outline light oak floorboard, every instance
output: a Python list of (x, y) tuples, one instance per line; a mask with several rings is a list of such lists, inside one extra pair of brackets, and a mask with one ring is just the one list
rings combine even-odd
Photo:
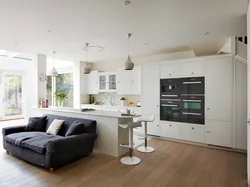
[(0, 137), (0, 187), (91, 187), (164, 187), (247, 187), (246, 175), (247, 169), (247, 161), (246, 154), (214, 149), (192, 145), (161, 140), (153, 139), (149, 140), (148, 144), (156, 149), (154, 153), (141, 153), (134, 150), (134, 155), (139, 157), (142, 161), (139, 165), (133, 166), (126, 166), (120, 163), (120, 158), (115, 158), (107, 155), (94, 153), (92, 156), (86, 157), (66, 166), (57, 169), (53, 172), (49, 172), (49, 170), (41, 168), (19, 159), (11, 155), (6, 154), (2, 147), (2, 137)]

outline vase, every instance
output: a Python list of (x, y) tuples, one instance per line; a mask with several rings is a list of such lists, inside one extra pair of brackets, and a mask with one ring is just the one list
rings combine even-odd
[(58, 107), (63, 107), (63, 99), (62, 101), (59, 100), (57, 101)]

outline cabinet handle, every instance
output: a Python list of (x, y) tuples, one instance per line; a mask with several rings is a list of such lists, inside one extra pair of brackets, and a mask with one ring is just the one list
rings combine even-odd
[(192, 127), (192, 130), (194, 130), (194, 127)]
[(210, 108), (207, 108), (207, 110), (210, 110)]
[(169, 126), (172, 127), (172, 125)]
[(168, 75), (171, 76), (171, 74)]
[(210, 131), (207, 131), (207, 133), (210, 133)]
[(159, 105), (156, 106), (159, 107)]
[(194, 72), (191, 73), (194, 74)]

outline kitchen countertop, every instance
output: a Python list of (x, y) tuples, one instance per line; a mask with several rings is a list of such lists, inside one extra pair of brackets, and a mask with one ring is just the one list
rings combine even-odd
[(61, 112), (70, 113), (80, 114), (84, 115), (88, 115), (101, 116), (115, 118), (125, 118), (129, 119), (134, 118), (142, 116), (137, 114), (135, 115), (137, 116), (123, 116), (121, 115), (122, 113), (114, 111), (102, 111), (98, 110), (94, 111), (81, 112), (81, 110), (79, 109), (64, 108), (58, 107), (41, 108), (39, 108), (35, 107), (32, 109), (47, 111)]

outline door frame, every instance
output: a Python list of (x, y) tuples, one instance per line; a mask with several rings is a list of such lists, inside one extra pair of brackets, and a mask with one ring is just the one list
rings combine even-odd
[[(15, 119), (24, 118), (25, 108), (24, 98), (25, 94), (24, 83), (24, 72), (18, 71), (6, 70), (2, 70), (1, 74), (2, 78), (2, 100), (0, 104), (1, 109), (0, 118), (2, 120), (8, 120)], [(10, 116), (5, 116), (4, 113), (4, 108), (5, 90), (4, 81), (5, 83), (5, 78), (4, 76), (7, 75), (20, 75), (22, 78), (22, 103), (21, 101), (22, 105), (22, 113), (20, 115)]]

